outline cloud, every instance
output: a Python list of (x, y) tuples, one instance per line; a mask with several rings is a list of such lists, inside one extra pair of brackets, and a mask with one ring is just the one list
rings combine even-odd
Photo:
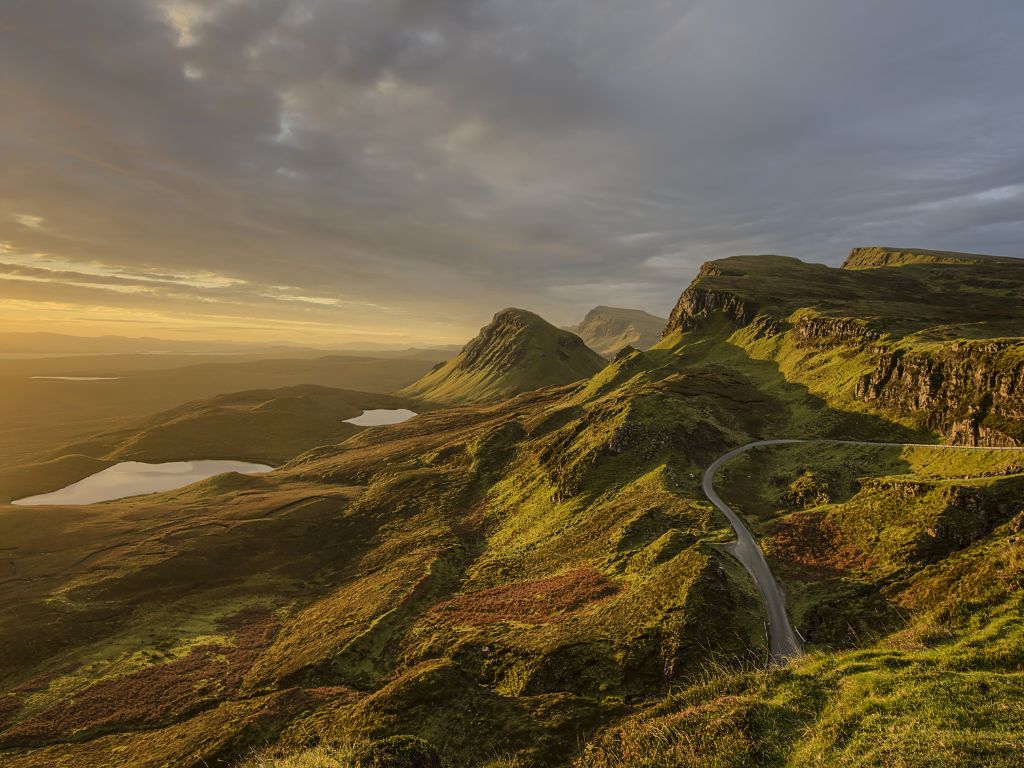
[[(1024, 54), (1016, 39), (1024, 14), (1017, 3), (993, 0), (983, 13), (952, 0), (843, 3), (737, 0), (619, 3), (608, 0), (208, 0), (12, 0), (0, 6), (0, 81), (6, 110), (0, 138), (8, 152), (0, 178), (0, 237), (19, 253), (48, 253), (69, 292), (87, 276), (95, 286), (127, 280), (148, 290), (121, 294), (118, 306), (146, 307), (156, 294), (235, 303), (251, 314), (293, 320), (296, 312), (364, 314), (363, 327), (446, 316), (433, 333), (467, 337), (499, 306), (525, 305), (567, 324), (595, 304), (636, 305), (664, 315), (702, 260), (742, 252), (777, 252), (836, 264), (855, 245), (877, 243), (1019, 254), (1024, 227), (1018, 212), (1024, 173), (1024, 107), (1017, 90)], [(38, 275), (18, 287), (26, 300), (46, 293)]]
[(41, 217), (23, 213), (14, 213), (11, 217), (15, 222), (23, 227), (31, 229), (41, 229), (45, 220)]

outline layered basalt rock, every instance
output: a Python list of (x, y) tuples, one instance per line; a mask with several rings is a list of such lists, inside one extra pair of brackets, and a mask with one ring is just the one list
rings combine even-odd
[(814, 315), (804, 315), (793, 325), (793, 332), (797, 339), (804, 341), (824, 341), (864, 343), (879, 340), (883, 335), (878, 331), (873, 329), (864, 321), (854, 318), (837, 318)]
[(734, 294), (691, 286), (682, 295), (673, 310), (663, 335), (666, 336), (677, 330), (694, 330), (700, 326), (701, 321), (708, 319), (713, 313), (720, 312), (738, 324), (745, 325), (753, 320), (758, 311), (754, 304)]
[(854, 394), (859, 399), (876, 404), (899, 414), (917, 417), (921, 425), (947, 435), (953, 443), (969, 445), (1008, 446), (1024, 444), (1024, 356), (1019, 355), (1020, 343), (990, 341), (977, 343), (955, 342), (933, 350), (908, 351), (900, 348), (886, 350), (877, 355), (874, 370), (859, 379)]
[[(829, 270), (775, 257), (737, 257), (703, 265), (697, 278), (682, 294), (671, 315), (666, 333), (698, 331), (712, 316), (721, 315), (745, 331), (737, 338), (742, 346), (770, 337), (782, 348), (803, 350), (803, 357), (790, 357), (788, 377), (799, 382), (814, 369), (821, 389), (823, 366), (842, 360), (844, 365), (863, 363), (865, 371), (850, 389), (849, 374), (837, 372), (835, 391), (821, 390), (826, 399), (854, 399), (871, 404), (879, 413), (940, 434), (956, 444), (986, 446), (1024, 446), (1024, 343), (1014, 329), (1024, 296), (1017, 300), (1016, 286), (1024, 264), (1021, 260), (944, 252), (867, 248), (854, 249), (842, 270)], [(941, 340), (962, 332), (974, 337), (988, 330), (992, 337)], [(998, 286), (987, 293), (978, 287), (983, 278)]]

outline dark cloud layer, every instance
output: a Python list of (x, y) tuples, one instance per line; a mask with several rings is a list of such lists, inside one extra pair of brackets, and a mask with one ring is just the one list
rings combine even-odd
[(702, 260), (740, 252), (775, 252), (835, 263), (855, 244), (892, 244), (1022, 255), (1024, 192), (1024, 104), (1019, 85), (1024, 66), (1024, 8), (1013, 2), (749, 0), (306, 0), (0, 0), (0, 153), (0, 298), (185, 311), (191, 300), (218, 315), (280, 320), (285, 336), (307, 317), (340, 333), (403, 332), (411, 338), (461, 338), (500, 305), (527, 305), (565, 323), (596, 303), (633, 305), (664, 313)]

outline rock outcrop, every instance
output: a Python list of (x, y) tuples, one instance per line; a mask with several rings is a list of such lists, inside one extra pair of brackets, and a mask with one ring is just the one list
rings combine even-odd
[(968, 445), (1008, 446), (1024, 444), (1024, 357), (1021, 353), (1021, 344), (1010, 341), (987, 341), (983, 342), (954, 342), (934, 349), (910, 350), (898, 347), (878, 351), (873, 371), (860, 378), (856, 385), (855, 396), (901, 415), (916, 416), (921, 425), (948, 436), (951, 442)]
[(707, 319), (716, 312), (721, 312), (729, 319), (741, 325), (751, 322), (757, 313), (757, 307), (751, 302), (734, 294), (692, 286), (683, 293), (672, 312), (663, 335), (666, 336), (677, 330), (687, 331), (697, 329), (703, 320)]
[(852, 270), (902, 266), (912, 264), (957, 264), (964, 265), (1021, 264), (1019, 259), (978, 254), (917, 249), (901, 249), (876, 246), (853, 248), (843, 265), (843, 269)]
[[(938, 433), (958, 444), (1001, 446), (1024, 445), (1024, 260), (936, 251), (855, 248), (841, 270), (779, 257), (734, 257), (703, 265), (697, 278), (680, 297), (665, 332), (698, 332), (716, 314), (745, 329), (735, 342), (748, 345), (769, 337), (773, 342), (756, 354), (777, 354), (769, 350), (786, 350), (786, 378), (798, 383), (813, 383), (816, 394), (847, 408), (851, 398), (867, 403), (880, 415)], [(866, 371), (851, 379), (850, 368)]]
[(825, 317), (808, 313), (800, 317), (793, 327), (793, 333), (798, 340), (805, 341), (819, 341), (864, 343), (880, 339), (882, 334), (871, 327), (866, 321), (856, 318), (845, 318)]

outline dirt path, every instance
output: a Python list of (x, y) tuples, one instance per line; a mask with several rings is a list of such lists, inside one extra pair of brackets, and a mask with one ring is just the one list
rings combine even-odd
[(756, 541), (740, 516), (723, 501), (714, 488), (714, 479), (721, 467), (736, 456), (758, 447), (817, 442), (852, 445), (895, 447), (921, 447), (954, 450), (1015, 450), (1024, 452), (1024, 448), (1015, 447), (953, 446), (929, 444), (826, 439), (776, 439), (756, 441), (732, 450), (717, 458), (705, 471), (702, 483), (703, 491), (710, 501), (727, 517), (737, 536), (737, 541), (729, 546), (729, 551), (742, 563), (753, 579), (763, 598), (768, 618), (769, 645), (772, 664), (781, 665), (802, 654), (802, 650), (797, 634), (787, 616), (783, 594), (768, 565)]

